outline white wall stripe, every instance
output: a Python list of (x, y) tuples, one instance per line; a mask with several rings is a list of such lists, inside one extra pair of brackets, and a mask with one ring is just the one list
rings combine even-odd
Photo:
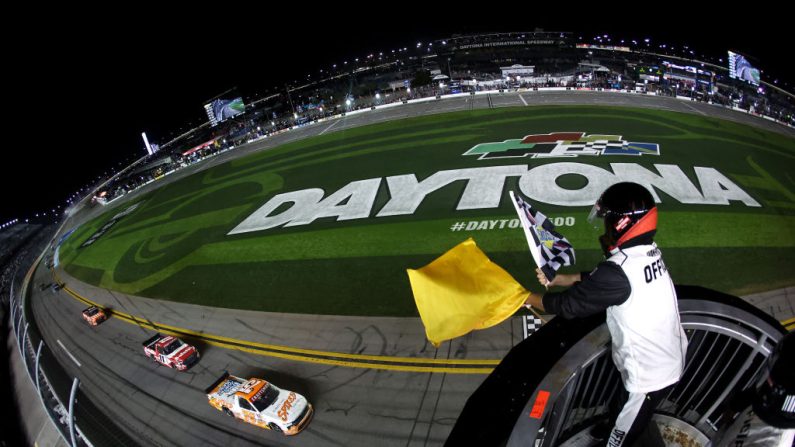
[(81, 365), (77, 359), (70, 353), (62, 343), (60, 340), (57, 340), (57, 344), (61, 346), (61, 347), (71, 359), (78, 367), (81, 367)]

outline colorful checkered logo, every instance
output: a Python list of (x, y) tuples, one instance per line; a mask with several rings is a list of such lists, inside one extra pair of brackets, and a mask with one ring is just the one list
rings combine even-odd
[(643, 155), (660, 155), (659, 145), (654, 143), (632, 142), (623, 140), (621, 135), (604, 135), (600, 134), (588, 135), (584, 132), (558, 132), (546, 134), (529, 135), (521, 139), (512, 139), (501, 142), (481, 143), (468, 150), (462, 155), (479, 155), (479, 159), (519, 158), (523, 157), (538, 158), (569, 158), (581, 156), (620, 155), (638, 156)]

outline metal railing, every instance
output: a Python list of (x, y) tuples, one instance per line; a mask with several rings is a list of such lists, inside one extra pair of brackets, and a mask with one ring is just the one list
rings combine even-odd
[[(63, 399), (63, 394), (56, 393), (56, 388), (43, 367), (48, 361), (42, 362), (42, 357), (45, 347), (44, 341), (31, 330), (31, 326), (25, 315), (25, 290), (30, 281), (33, 267), (24, 280), (19, 297), (16, 292), (16, 272), (11, 280), (9, 296), (9, 309), (11, 326), (16, 338), (16, 345), (26, 371), (36, 391), (44, 409), (66, 443), (74, 447), (81, 446), (92, 446), (79, 427), (75, 424), (74, 409), (74, 401), (79, 384), (78, 378), (74, 378), (69, 400)], [(42, 258), (41, 255), (34, 265), (38, 265)]]
[(12, 329), (16, 338), (16, 344), (24, 366), (45, 411), (67, 445), (74, 447), (92, 447), (96, 445), (119, 446), (138, 445), (134, 440), (116, 426), (102, 410), (95, 406), (87, 396), (81, 391), (79, 378), (67, 373), (42, 339), (36, 324), (30, 317), (30, 305), (27, 298), (30, 292), (31, 279), (35, 270), (40, 264), (46, 252), (38, 258), (25, 276), (20, 287), (16, 287), (18, 278), (16, 273), (10, 284), (9, 315)]
[[(485, 441), (481, 445), (534, 446), (566, 446), (568, 441), (583, 445), (580, 435), (607, 418), (609, 404), (621, 385), (620, 376), (611, 359), (610, 336), (603, 315), (582, 320), (553, 321), (515, 347), (468, 401), (448, 441), (448, 445), (457, 445), (458, 441), (472, 437)], [(655, 410), (655, 418), (672, 429), (675, 435), (688, 437), (695, 446), (713, 438), (725, 423), (722, 417), (732, 396), (756, 385), (767, 357), (784, 332), (780, 324), (771, 317), (740, 299), (702, 288), (677, 287), (682, 325), (689, 339), (684, 375)], [(484, 407), (499, 409), (490, 422), (472, 428), (475, 413)]]

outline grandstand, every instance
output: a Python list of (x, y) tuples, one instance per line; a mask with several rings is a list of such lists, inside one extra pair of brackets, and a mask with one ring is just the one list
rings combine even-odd
[(18, 250), (33, 236), (42, 228), (42, 225), (34, 224), (20, 223), (9, 227), (0, 232), (0, 266), (5, 265), (7, 261), (11, 259)]
[[(160, 151), (141, 160), (131, 169), (115, 178), (103, 188), (101, 202), (106, 203), (164, 175), (220, 152), (297, 127), (360, 110), (367, 110), (385, 105), (458, 93), (495, 92), (556, 88), (636, 92), (689, 99), (738, 109), (774, 120), (790, 126), (795, 125), (795, 96), (764, 81), (761, 88), (730, 78), (728, 68), (720, 60), (697, 59), (694, 50), (684, 47), (677, 51), (664, 45), (652, 49), (647, 41), (611, 42), (608, 36), (598, 36), (589, 43), (570, 32), (535, 31), (460, 35), (354, 59), (319, 71), (325, 78), (290, 84), (281, 93), (259, 98), (247, 98), (246, 112), (212, 127), (206, 123), (162, 145)], [(506, 75), (506, 66), (531, 67), (521, 75)]]

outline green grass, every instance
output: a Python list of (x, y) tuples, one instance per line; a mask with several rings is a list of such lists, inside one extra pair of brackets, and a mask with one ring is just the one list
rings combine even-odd
[[(697, 186), (693, 166), (715, 167), (763, 205), (755, 209), (733, 201), (729, 206), (680, 204), (661, 192), (659, 242), (676, 282), (701, 285), (732, 293), (748, 293), (795, 284), (795, 257), (788, 255), (795, 246), (795, 187), (791, 172), (795, 164), (795, 140), (773, 133), (712, 118), (643, 109), (553, 106), (470, 111), (401, 120), (347, 130), (299, 141), (228, 162), (165, 186), (139, 199), (141, 207), (120, 221), (89, 248), (79, 246), (129, 203), (122, 203), (77, 230), (61, 247), (61, 261), (69, 273), (86, 282), (131, 294), (224, 307), (293, 312), (375, 315), (417, 315), (404, 269), (419, 267), (471, 235), (486, 252), (527, 286), (534, 287), (531, 262), (521, 229), (451, 232), (453, 223), (490, 219), (512, 219), (515, 214), (506, 196), (497, 209), (455, 211), (466, 183), (457, 181), (427, 196), (413, 216), (373, 217), (391, 197), (383, 181), (370, 218), (338, 222), (333, 218), (320, 219), (308, 225), (232, 235), (227, 233), (276, 194), (311, 188), (322, 188), (327, 196), (351, 181), (415, 173), (420, 180), (442, 170), (518, 164), (531, 166), (572, 161), (610, 169), (610, 163), (635, 163), (654, 171), (654, 164), (677, 164)], [(561, 131), (623, 135), (624, 140), (660, 143), (661, 156), (608, 156), (542, 160), (525, 158), (482, 160), (462, 154), (475, 144)], [(589, 270), (600, 257), (596, 241), (598, 233), (585, 222), (586, 208), (535, 203), (546, 215), (575, 217), (576, 226), (560, 228), (578, 250), (578, 269)], [(562, 188), (584, 187), (584, 177), (569, 174), (559, 179)], [(517, 190), (517, 177), (507, 180), (505, 190)]]

